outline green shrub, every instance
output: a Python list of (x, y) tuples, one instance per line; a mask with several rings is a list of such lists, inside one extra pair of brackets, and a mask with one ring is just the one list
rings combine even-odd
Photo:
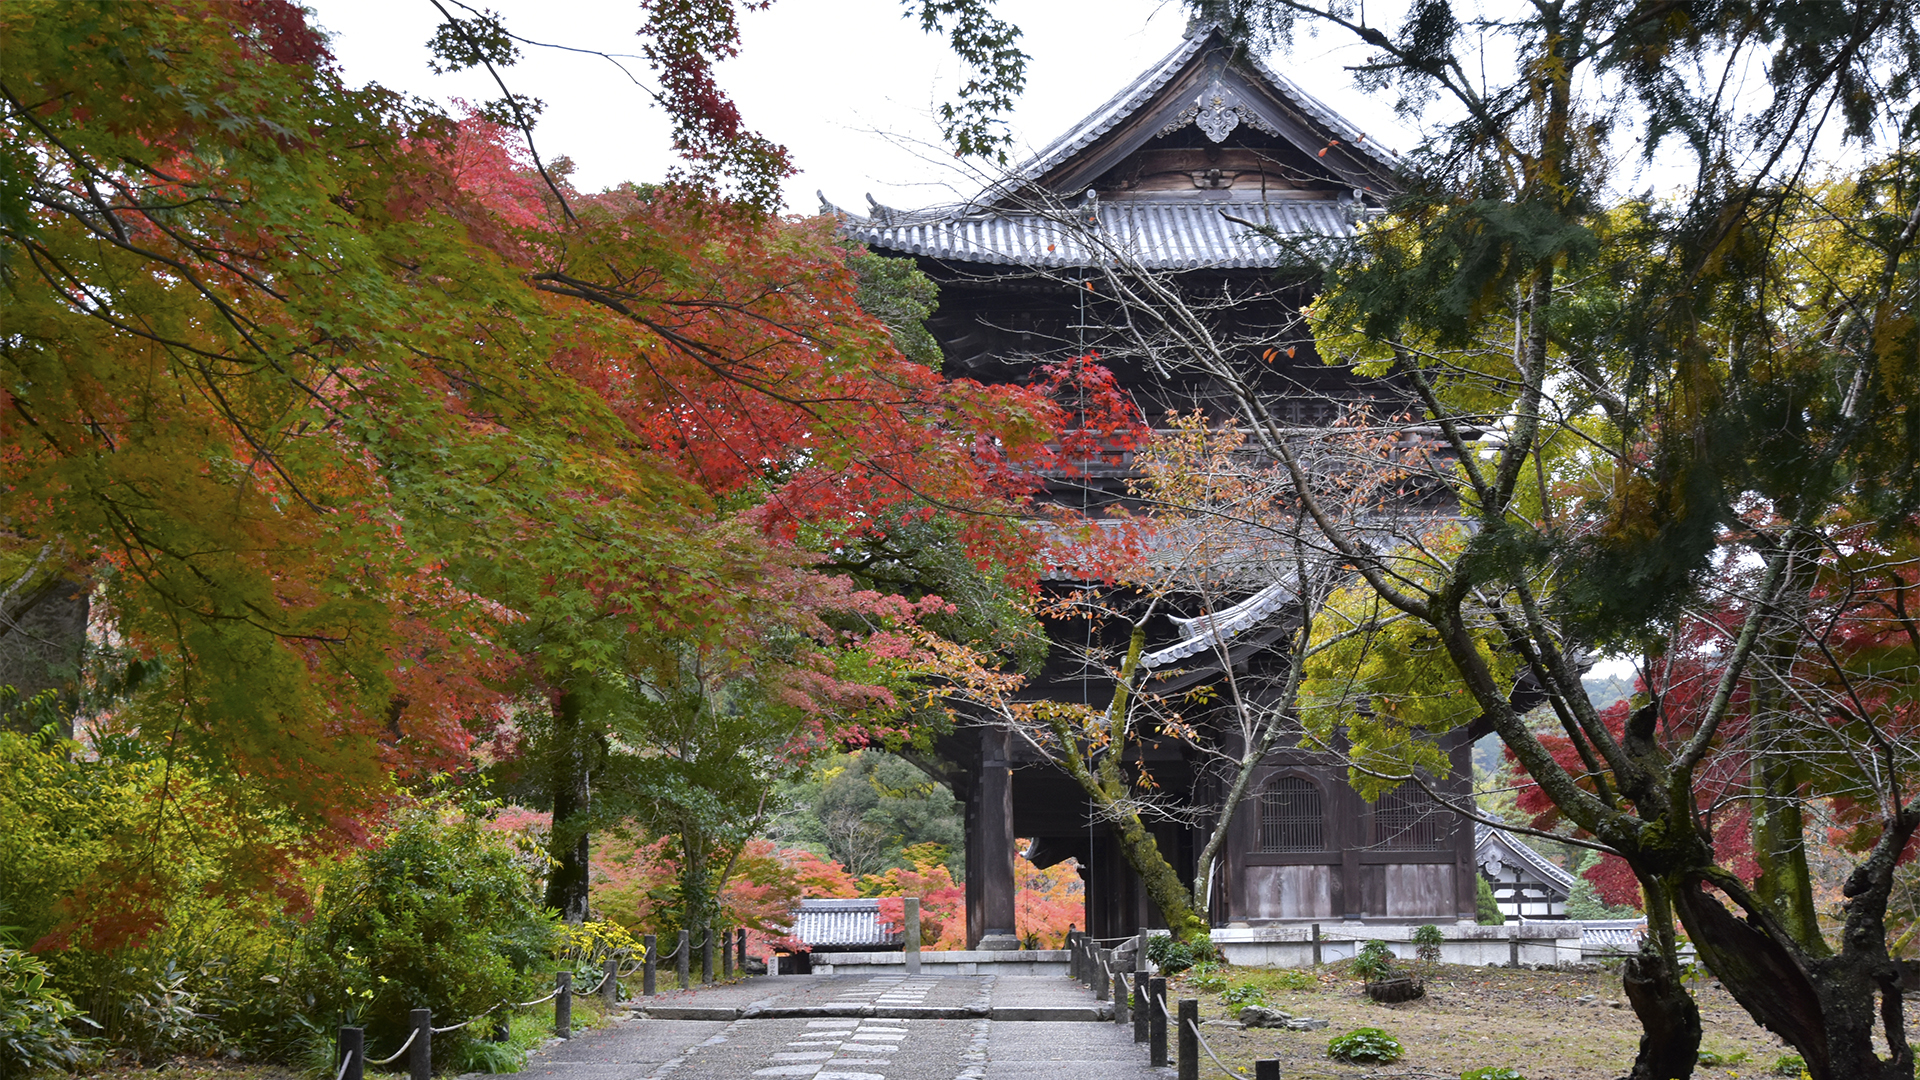
[(1771, 1071), (1776, 1075), (1791, 1077), (1797, 1077), (1806, 1071), (1806, 1064), (1802, 1056), (1795, 1054), (1785, 1054), (1777, 1058), (1771, 1067)]
[(1484, 877), (1477, 877), (1476, 902), (1476, 923), (1480, 925), (1503, 925), (1505, 921), (1505, 914), (1499, 907), (1488, 880)]
[(1397, 1061), (1403, 1053), (1403, 1047), (1394, 1037), (1377, 1028), (1368, 1027), (1355, 1029), (1332, 1039), (1328, 1047), (1328, 1057), (1355, 1063), (1374, 1063), (1385, 1064)]
[(1218, 970), (1217, 964), (1203, 961), (1194, 965), (1189, 971), (1188, 984), (1197, 990), (1204, 992), (1217, 992), (1225, 989), (1227, 985), (1226, 977)]
[[(431, 1008), (436, 1026), (463, 1022), (502, 1001), (534, 996), (550, 982), (558, 929), (534, 892), (534, 882), (510, 841), (440, 801), (401, 811), (377, 845), (343, 862), (327, 877), (313, 937), (306, 948), (314, 963), (301, 974), (321, 1009), (365, 1026), (369, 1056), (385, 1056), (406, 1037), (409, 1009)], [(463, 1059), (465, 1044), (484, 1035), (469, 1028), (434, 1039), (436, 1065), (451, 1065)]]
[(1229, 988), (1222, 994), (1222, 1001), (1235, 1016), (1240, 1009), (1248, 1005), (1266, 1006), (1270, 1004), (1263, 990), (1257, 985), (1243, 983)]
[(1748, 1058), (1748, 1054), (1743, 1051), (1736, 1051), (1723, 1053), (1702, 1049), (1697, 1052), (1697, 1063), (1702, 1066), (1717, 1067), (1723, 1067), (1744, 1063)]
[(1210, 941), (1203, 939), (1186, 942), (1177, 941), (1169, 935), (1155, 935), (1148, 938), (1147, 955), (1160, 969), (1163, 974), (1171, 974), (1186, 970), (1203, 961), (1212, 961), (1218, 957)]
[(1352, 970), (1355, 975), (1370, 982), (1388, 978), (1394, 971), (1394, 956), (1385, 942), (1380, 940), (1371, 940), (1362, 944), (1352, 965)]
[(1441, 950), (1445, 937), (1436, 925), (1426, 924), (1415, 929), (1412, 939), (1416, 947), (1416, 954), (1420, 963), (1429, 967), (1439, 964), (1441, 957)]
[(76, 1036), (70, 1025), (89, 1022), (72, 1003), (48, 986), (46, 965), (36, 957), (18, 949), (0, 946), (0, 1080), (12, 1080), (38, 1071), (73, 1070), (87, 1058), (90, 1041)]
[(1504, 1066), (1487, 1066), (1461, 1073), (1461, 1080), (1526, 1080), (1525, 1076), (1516, 1069)]

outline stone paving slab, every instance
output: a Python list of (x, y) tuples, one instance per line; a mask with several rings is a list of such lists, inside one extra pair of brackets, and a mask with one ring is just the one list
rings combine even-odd
[(1122, 1025), (1052, 1022), (999, 1023), (989, 1023), (986, 1042), (986, 1060), (980, 1070), (968, 1075), (983, 1080), (1165, 1080), (1175, 1074), (1171, 1068), (1152, 1068), (1148, 1063), (1147, 1046), (1133, 1043), (1131, 1029)]
[[(532, 1055), (518, 1080), (1168, 1080), (1172, 1071), (1147, 1068), (1145, 1047), (1132, 1044), (1130, 1027), (1045, 1017), (1046, 1010), (1097, 1012), (1089, 991), (1067, 980), (1024, 977), (788, 977), (753, 980), (673, 996), (678, 1003), (653, 1005), (652, 1009), (710, 1009), (727, 1015), (754, 1005), (761, 1012), (733, 1020), (647, 1018), (644, 1012), (629, 1013), (607, 1027), (551, 1044)], [(835, 1007), (867, 1009), (934, 1008), (916, 1003), (967, 997), (968, 1006), (1032, 1014), (1020, 1022), (983, 1018), (806, 1017), (768, 1014), (786, 1001), (795, 1009)]]

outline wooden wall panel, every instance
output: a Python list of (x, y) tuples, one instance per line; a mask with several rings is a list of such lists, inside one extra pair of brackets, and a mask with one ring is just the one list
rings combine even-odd
[(1455, 918), (1455, 867), (1448, 863), (1397, 863), (1384, 866), (1386, 905), (1385, 913), (1388, 917), (1444, 919), (1450, 921)]
[(1332, 894), (1333, 867), (1326, 864), (1297, 864), (1293, 865), (1254, 865), (1241, 869), (1245, 885), (1243, 916), (1250, 919), (1329, 919), (1335, 916)]

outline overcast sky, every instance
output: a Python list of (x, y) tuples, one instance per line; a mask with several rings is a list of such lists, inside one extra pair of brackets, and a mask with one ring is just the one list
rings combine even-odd
[[(867, 192), (883, 203), (908, 209), (970, 196), (976, 186), (941, 147), (931, 109), (956, 87), (961, 68), (939, 41), (905, 19), (898, 0), (778, 0), (767, 10), (742, 16), (743, 52), (722, 69), (722, 84), (736, 99), (748, 124), (789, 149), (800, 172), (784, 186), (788, 209), (808, 214), (817, 210), (816, 188), (840, 205), (864, 210)], [(1001, 0), (999, 14), (1023, 27), (1030, 81), (1010, 124), (1023, 150), (1043, 146), (1179, 44), (1187, 19), (1179, 4), (1154, 0)], [(513, 91), (543, 99), (548, 107), (534, 134), (543, 157), (571, 156), (577, 186), (594, 191), (625, 180), (658, 180), (673, 163), (665, 118), (646, 92), (604, 59), (548, 49), (527, 49), (525, 60), (505, 74)], [(499, 95), (484, 71), (437, 77), (428, 69), (426, 43), (441, 16), (428, 0), (307, 0), (326, 30), (349, 82), (373, 82), (444, 102), (460, 96), (479, 102)], [(635, 51), (639, 16), (631, 0), (489, 0), (512, 32), (538, 41), (618, 53)], [(1405, 151), (1414, 139), (1392, 121), (1390, 102), (1370, 100), (1354, 88), (1342, 65), (1359, 61), (1361, 49), (1327, 38), (1305, 39), (1293, 55), (1271, 58), (1275, 65), (1387, 147)], [(626, 61), (633, 74), (651, 87), (644, 61)]]

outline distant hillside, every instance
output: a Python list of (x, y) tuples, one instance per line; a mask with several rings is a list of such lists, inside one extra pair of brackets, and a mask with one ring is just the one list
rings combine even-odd
[[(1596, 710), (1603, 712), (1616, 703), (1630, 697), (1634, 689), (1633, 679), (1616, 676), (1584, 678), (1583, 685)], [(1506, 759), (1498, 735), (1489, 734), (1476, 741), (1473, 754), (1474, 764), (1490, 773), (1497, 772)], [(1549, 707), (1541, 706), (1528, 715), (1528, 721), (1534, 730), (1559, 733), (1559, 722)]]
[(1596, 710), (1603, 712), (1616, 703), (1629, 698), (1635, 689), (1633, 679), (1617, 676), (1610, 676), (1602, 678), (1590, 677), (1583, 680), (1583, 685), (1589, 698)]

